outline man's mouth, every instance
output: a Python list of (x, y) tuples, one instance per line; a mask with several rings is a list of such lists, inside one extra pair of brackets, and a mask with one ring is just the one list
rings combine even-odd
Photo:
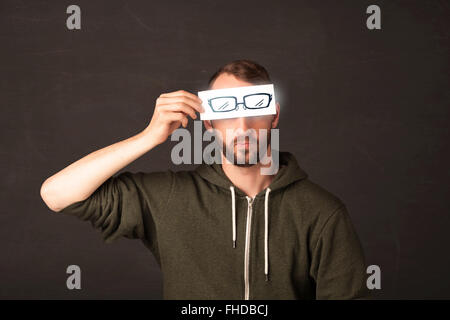
[(235, 142), (235, 145), (242, 146), (248, 146), (250, 143), (250, 139), (248, 138), (243, 139), (245, 140), (239, 139)]
[(248, 147), (249, 145), (248, 141), (247, 143), (239, 143), (235, 145), (238, 147)]
[(248, 142), (250, 141), (245, 141), (243, 142), (237, 142), (236, 141), (235, 146), (242, 147), (248, 147), (250, 143)]

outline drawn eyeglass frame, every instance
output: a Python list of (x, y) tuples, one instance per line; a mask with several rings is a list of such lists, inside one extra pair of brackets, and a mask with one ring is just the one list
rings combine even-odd
[[(208, 99), (208, 103), (211, 108), (212, 112), (228, 112), (238, 110), (239, 105), (243, 105), (244, 109), (260, 109), (265, 108), (269, 106), (272, 98), (272, 94), (266, 93), (256, 93), (243, 96), (243, 102), (237, 102), (237, 98), (234, 96), (224, 96)], [(261, 96), (263, 99), (256, 103), (250, 104), (249, 98), (255, 96)], [(263, 101), (267, 98), (267, 102)]]

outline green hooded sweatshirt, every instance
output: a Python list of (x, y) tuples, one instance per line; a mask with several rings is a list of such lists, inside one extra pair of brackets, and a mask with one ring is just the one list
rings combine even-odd
[(287, 152), (280, 152), (280, 167), (269, 187), (259, 193), (252, 199), (230, 181), (219, 164), (200, 164), (193, 170), (138, 173), (124, 172), (107, 180), (87, 199), (69, 205), (60, 212), (90, 221), (93, 227), (101, 232), (104, 242), (109, 243), (120, 237), (140, 239), (156, 258), (163, 275), (163, 299), (359, 299), (368, 297), (366, 268), (361, 244), (350, 220), (346, 207), (340, 199), (308, 179), (308, 175), (299, 166), (294, 156)]

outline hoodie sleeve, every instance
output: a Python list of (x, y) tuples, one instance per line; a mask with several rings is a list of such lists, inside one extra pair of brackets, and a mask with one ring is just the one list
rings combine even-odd
[(120, 237), (145, 240), (154, 250), (156, 245), (156, 225), (163, 214), (168, 201), (173, 183), (173, 172), (169, 170), (165, 172), (139, 173), (124, 172), (116, 176), (112, 176), (96, 189), (87, 199), (73, 203), (62, 210), (59, 213), (75, 216), (84, 221), (90, 221), (92, 226), (100, 232), (105, 243), (109, 243)]
[(366, 271), (365, 259), (359, 239), (351, 222), (346, 208), (343, 203), (327, 220), (324, 225), (321, 232), (316, 246), (312, 256), (311, 275), (315, 280), (316, 284), (316, 299), (369, 299), (369, 291), (366, 286), (366, 280), (367, 276)]

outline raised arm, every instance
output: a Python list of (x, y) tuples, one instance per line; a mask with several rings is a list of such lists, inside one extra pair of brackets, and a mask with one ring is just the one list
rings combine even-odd
[(197, 118), (196, 112), (202, 112), (201, 100), (195, 95), (183, 90), (161, 94), (156, 101), (155, 109), (151, 120), (147, 127), (136, 135), (95, 151), (76, 161), (45, 180), (41, 187), (40, 192), (42, 199), (51, 210), (57, 212), (74, 203), (88, 198), (96, 189), (117, 172), (149, 151), (166, 140), (179, 125), (188, 126), (188, 115), (193, 119)]

